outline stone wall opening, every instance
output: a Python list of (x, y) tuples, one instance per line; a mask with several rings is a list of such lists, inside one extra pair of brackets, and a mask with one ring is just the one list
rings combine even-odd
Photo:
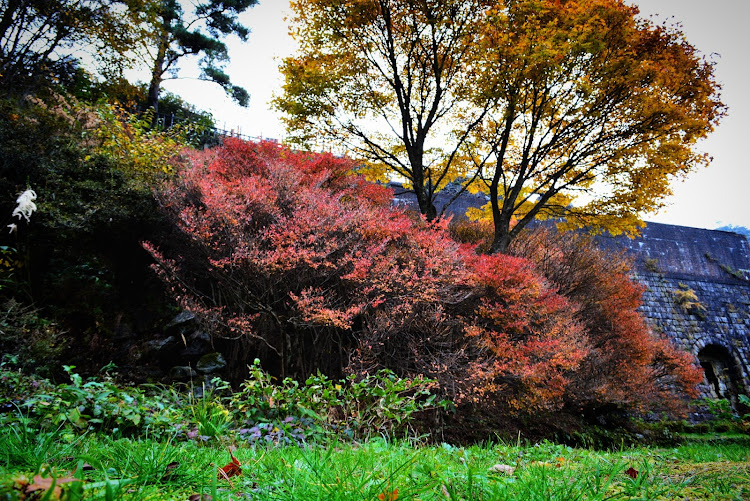
[(707, 387), (708, 393), (708, 398), (727, 399), (736, 410), (739, 403), (738, 395), (745, 392), (745, 390), (737, 364), (728, 349), (723, 346), (715, 344), (711, 344), (706, 346), (698, 352), (698, 359), (704, 370), (704, 383)]

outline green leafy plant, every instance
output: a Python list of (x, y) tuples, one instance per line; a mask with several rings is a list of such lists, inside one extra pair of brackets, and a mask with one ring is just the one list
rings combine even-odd
[(270, 375), (260, 368), (260, 361), (256, 359), (249, 369), (249, 376), (238, 392), (233, 395), (231, 406), (240, 422), (251, 427), (240, 430), (253, 441), (270, 436), (272, 441), (287, 443), (292, 439), (298, 441), (323, 436), (332, 435), (344, 438), (363, 438), (379, 434), (390, 436), (406, 430), (419, 412), (449, 406), (448, 401), (438, 401), (430, 391), (435, 381), (423, 378), (403, 379), (386, 369), (358, 380), (354, 374), (343, 380), (334, 381), (319, 373), (310, 377), (302, 384), (290, 378), (286, 378), (278, 384), (274, 384)]
[(106, 103), (101, 103), (95, 108), (97, 125), (85, 131), (90, 144), (90, 155), (85, 157), (86, 162), (91, 160), (95, 154), (117, 159), (118, 168), (130, 173), (136, 179), (151, 183), (166, 175), (172, 174), (174, 165), (171, 161), (179, 152), (187, 141), (187, 136), (201, 132), (192, 130), (193, 125), (176, 125), (165, 131), (153, 126), (153, 111), (138, 115), (129, 113), (123, 109)]
[(705, 406), (709, 412), (716, 420), (725, 421), (730, 421), (735, 418), (735, 414), (728, 399), (716, 399), (706, 398), (699, 401), (699, 403)]
[[(738, 397), (739, 403), (746, 407), (750, 408), (750, 397), (744, 394), (740, 394)], [(750, 414), (747, 414), (743, 415), (744, 420), (745, 419), (750, 419)]]
[(0, 381), (5, 390), (0, 397), (0, 407), (17, 407), (19, 412), (0, 415), (0, 424), (11, 424), (25, 422), (24, 426), (34, 430), (59, 429), (69, 438), (91, 431), (104, 431), (115, 436), (135, 436), (145, 434), (157, 437), (174, 432), (176, 426), (181, 420), (181, 415), (175, 408), (174, 395), (164, 391), (152, 391), (148, 394), (142, 389), (117, 386), (110, 378), (85, 380), (70, 366), (63, 366), (72, 382), (53, 385), (44, 379), (31, 377), (4, 367)]
[(705, 398), (696, 402), (695, 405), (703, 408), (709, 412), (714, 418), (708, 423), (709, 429), (714, 431), (747, 432), (750, 428), (750, 399), (747, 395), (739, 394), (737, 400), (737, 408), (733, 407), (731, 402), (727, 399), (717, 399)]
[(229, 411), (222, 403), (218, 393), (229, 388), (229, 384), (218, 378), (214, 378), (208, 386), (203, 382), (201, 389), (200, 397), (195, 397), (193, 392), (189, 397), (189, 417), (191, 421), (196, 427), (197, 434), (202, 437), (220, 437), (224, 435), (230, 427), (232, 417)]

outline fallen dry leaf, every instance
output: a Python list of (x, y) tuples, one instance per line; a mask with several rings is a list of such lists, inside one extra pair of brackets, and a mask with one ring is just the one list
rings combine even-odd
[(500, 464), (496, 464), (489, 468), (489, 472), (494, 473), (502, 473), (507, 475), (511, 475), (514, 473), (515, 469), (514, 467), (508, 465)]
[(224, 467), (220, 468), (217, 474), (217, 478), (220, 479), (224, 478), (228, 480), (230, 477), (242, 474), (241, 463), (235, 458), (230, 449), (229, 454), (230, 452), (231, 461), (226, 465)]
[(180, 466), (180, 462), (173, 461), (167, 465), (165, 469), (165, 473), (162, 478), (161, 480), (164, 481), (170, 480), (175, 470)]
[(446, 499), (450, 500), (451, 498), (450, 492), (448, 490), (445, 484), (442, 484), (441, 487), (441, 491), (443, 495), (444, 495)]
[(30, 494), (39, 491), (46, 492), (52, 489), (52, 491), (48, 499), (55, 500), (59, 500), (62, 494), (62, 486), (67, 483), (80, 481), (81, 480), (71, 477), (53, 478), (52, 476), (48, 477), (43, 477), (40, 475), (36, 475), (32, 480), (32, 482), (26, 486), (25, 493)]
[(633, 469), (635, 468), (630, 467), (629, 469), (625, 471), (625, 474), (632, 478), (632, 479), (636, 479), (639, 473), (638, 470)]

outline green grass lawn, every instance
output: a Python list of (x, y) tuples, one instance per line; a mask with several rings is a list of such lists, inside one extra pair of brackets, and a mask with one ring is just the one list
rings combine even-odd
[[(69, 369), (71, 383), (56, 384), (0, 366), (0, 494), (0, 500), (218, 500), (490, 500), (601, 500), (622, 499), (737, 500), (750, 499), (750, 439), (744, 421), (735, 427), (735, 435), (684, 435), (681, 445), (668, 448), (626, 446), (625, 437), (618, 451), (568, 447), (545, 441), (537, 444), (521, 440), (466, 447), (427, 444), (406, 440), (385, 440), (378, 435), (408, 436), (394, 425), (406, 422), (418, 410), (435, 405), (418, 389), (388, 373), (349, 386), (317, 376), (300, 385), (286, 380), (279, 386), (258, 368), (240, 391), (228, 392), (221, 382), (199, 396), (170, 387), (125, 387), (105, 378), (85, 381)], [(330, 421), (332, 408), (345, 417)]]
[[(24, 437), (5, 432), (0, 443), (0, 499), (60, 499), (105, 499), (164, 499), (185, 500), (206, 499), (357, 500), (535, 500), (678, 499), (735, 500), (750, 499), (750, 448), (747, 440), (713, 441), (695, 438), (675, 448), (629, 448), (608, 452), (567, 447), (546, 442), (522, 446), (498, 444), (463, 448), (446, 445), (428, 446), (374, 439), (361, 443), (339, 443), (326, 446), (282, 447), (222, 443), (216, 440), (205, 443), (118, 439), (112, 440), (97, 434), (74, 439), (61, 434), (42, 433)], [(241, 473), (225, 477), (216, 473), (231, 462), (229, 447), (240, 464)], [(60, 490), (49, 489), (53, 476)]]

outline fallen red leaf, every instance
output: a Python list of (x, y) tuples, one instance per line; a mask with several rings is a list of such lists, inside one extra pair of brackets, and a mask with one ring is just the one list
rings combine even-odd
[(397, 501), (398, 499), (398, 489), (394, 489), (393, 491), (385, 491), (382, 493), (378, 495), (378, 500), (383, 501)]
[(635, 468), (630, 467), (629, 469), (624, 472), (633, 479), (636, 479), (638, 475), (638, 470), (633, 469)]
[(217, 478), (220, 479), (224, 478), (227, 479), (230, 477), (242, 474), (241, 464), (233, 455), (231, 451), (229, 451), (231, 460), (228, 464), (221, 468), (217, 474)]

